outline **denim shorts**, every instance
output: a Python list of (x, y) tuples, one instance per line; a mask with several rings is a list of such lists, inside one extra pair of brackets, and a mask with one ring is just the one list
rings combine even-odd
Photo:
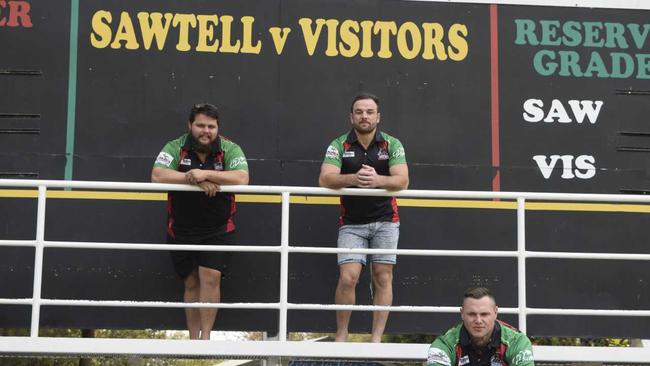
[[(399, 222), (372, 222), (372, 223), (356, 225), (343, 225), (339, 229), (337, 248), (350, 248), (355, 249), (359, 248), (380, 249), (396, 249), (398, 244), (399, 234)], [(338, 264), (353, 263), (357, 263), (366, 264), (366, 254), (356, 253), (338, 253)], [(396, 255), (392, 254), (371, 254), (371, 262), (390, 264), (396, 264)]]

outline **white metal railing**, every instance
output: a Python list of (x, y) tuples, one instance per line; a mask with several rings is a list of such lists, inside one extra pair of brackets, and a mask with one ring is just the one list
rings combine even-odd
[[(287, 343), (287, 310), (346, 310), (453, 313), (458, 312), (458, 307), (432, 306), (394, 306), (299, 304), (288, 303), (288, 259), (290, 253), (342, 253), (390, 254), (419, 256), (492, 257), (504, 257), (517, 258), (518, 268), (518, 306), (514, 308), (500, 308), (500, 313), (519, 314), (519, 329), (525, 332), (527, 327), (526, 316), (530, 314), (559, 315), (650, 316), (650, 310), (616, 310), (528, 308), (526, 301), (526, 276), (525, 267), (527, 258), (556, 258), (628, 260), (650, 260), (650, 254), (539, 252), (527, 251), (525, 233), (525, 200), (637, 203), (650, 203), (650, 196), (631, 195), (577, 194), (518, 192), (409, 190), (395, 192), (372, 189), (348, 189), (334, 190), (310, 187), (278, 186), (222, 186), (223, 192), (281, 194), (281, 241), (279, 246), (236, 246), (173, 245), (165, 244), (77, 242), (46, 241), (44, 232), (47, 188), (61, 188), (142, 191), (199, 191), (199, 187), (184, 185), (170, 184), (74, 181), (20, 180), (0, 180), (0, 187), (38, 188), (36, 240), (0, 240), (0, 246), (35, 246), (33, 298), (21, 299), (0, 298), (0, 304), (32, 305), (32, 311), (30, 335), (32, 339), (28, 344), (37, 345), (41, 305), (58, 306), (161, 307), (185, 308), (196, 307), (255, 309), (275, 309), (279, 311), (279, 344)], [(142, 301), (108, 301), (43, 299), (41, 295), (43, 252), (45, 247), (136, 250), (199, 250), (257, 252), (280, 252), (280, 297), (278, 303), (197, 303)], [(289, 246), (289, 211), (291, 194), (336, 196), (343, 195), (374, 196), (390, 196), (416, 198), (486, 199), (517, 200), (517, 251), (381, 249), (349, 249)], [(630, 358), (619, 358), (615, 360), (633, 362), (650, 360), (650, 348), (627, 353)], [(537, 359), (540, 352), (549, 356), (543, 360), (560, 360), (553, 356), (558, 347), (535, 347)], [(593, 361), (594, 355), (600, 354), (594, 347), (588, 352), (583, 352), (586, 358), (562, 358), (571, 361)], [(576, 354), (574, 350), (568, 350), (569, 354)], [(0, 343), (0, 352), (4, 351)]]

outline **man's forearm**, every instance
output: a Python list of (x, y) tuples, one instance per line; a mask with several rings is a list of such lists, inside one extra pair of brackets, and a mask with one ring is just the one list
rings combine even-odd
[(159, 168), (157, 167), (152, 169), (151, 180), (154, 183), (162, 183), (183, 184), (187, 183), (185, 179), (185, 174), (181, 172), (175, 170), (164, 168)]
[(332, 189), (338, 189), (353, 186), (352, 179), (352, 174), (329, 173), (320, 176), (319, 181), (319, 186)]
[(378, 188), (382, 188), (388, 190), (394, 191), (399, 190), (403, 190), (408, 188), (409, 181), (408, 177), (400, 176), (383, 176), (382, 181)]
[(207, 178), (208, 181), (221, 185), (247, 185), (249, 182), (249, 175), (247, 171), (243, 170), (234, 170), (230, 171), (208, 171)]

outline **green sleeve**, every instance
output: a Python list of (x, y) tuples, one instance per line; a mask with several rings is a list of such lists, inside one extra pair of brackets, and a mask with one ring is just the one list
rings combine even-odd
[(506, 362), (511, 366), (534, 366), (534, 362), (531, 342), (525, 334), (519, 332), (518, 336), (510, 346), (506, 353)]
[(429, 348), (428, 352), (426, 366), (450, 366), (455, 365), (456, 361), (456, 356), (454, 350), (454, 346), (450, 345), (446, 342), (445, 338), (441, 336), (434, 341)]
[(248, 167), (247, 160), (240, 146), (233, 143), (228, 149), (224, 151), (224, 170), (241, 170), (248, 171)]
[(391, 167), (398, 164), (402, 164), (406, 163), (405, 151), (401, 141), (395, 138), (390, 138), (388, 150), (389, 156), (389, 167)]
[(177, 170), (179, 165), (180, 149), (180, 145), (179, 147), (175, 140), (167, 143), (160, 152), (157, 157), (154, 163), (153, 167), (165, 168), (175, 170)]
[(343, 146), (338, 140), (334, 140), (328, 147), (326, 151), (325, 157), (322, 163), (326, 163), (334, 165), (340, 168), (342, 165), (342, 160)]

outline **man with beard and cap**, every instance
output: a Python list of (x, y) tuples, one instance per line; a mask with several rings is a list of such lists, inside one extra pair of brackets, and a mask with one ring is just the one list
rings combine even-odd
[[(238, 145), (219, 134), (219, 117), (217, 109), (214, 105), (203, 103), (193, 106), (189, 115), (188, 132), (180, 137), (167, 143), (159, 154), (152, 169), (151, 180), (155, 183), (185, 183), (199, 186), (204, 192), (169, 191), (168, 196), (167, 244), (188, 244), (229, 245), (233, 243), (235, 203), (235, 194), (219, 192), (221, 185), (246, 185), (249, 181), (247, 161), (242, 150)], [(171, 251), (171, 255), (175, 270), (184, 283), (184, 302), (205, 302), (216, 303), (220, 301), (220, 285), (222, 275), (227, 266), (229, 253), (212, 251)], [(217, 308), (188, 308), (184, 310), (191, 339), (209, 339), (216, 317)]]
[[(359, 188), (380, 188), (390, 190), (402, 190), (408, 188), (409, 178), (404, 149), (399, 140), (379, 130), (377, 126), (380, 121), (379, 100), (376, 96), (368, 93), (361, 93), (353, 99), (349, 116), (352, 129), (331, 142), (326, 152), (319, 178), (320, 186), (335, 189), (350, 187)], [(341, 215), (339, 221), (338, 248), (348, 248), (397, 249), (399, 234), (399, 217), (395, 197), (341, 196)], [(338, 254), (339, 278), (335, 293), (335, 304), (355, 304), (355, 289), (362, 269), (366, 262), (366, 254)], [(372, 295), (374, 305), (391, 305), (393, 296), (392, 288), (393, 268), (396, 262), (396, 255), (374, 254), (371, 258)], [(388, 317), (388, 311), (377, 311), (373, 313), (371, 342), (380, 342)], [(351, 311), (337, 311), (336, 318), (337, 326), (336, 341), (343, 342), (347, 340)]]
[(531, 342), (526, 335), (504, 322), (497, 320), (498, 309), (494, 298), (489, 289), (482, 287), (477, 287), (466, 290), (460, 311), (462, 322), (435, 340), (429, 348), (427, 366), (459, 366), (463, 365), (472, 366), (534, 366)]

